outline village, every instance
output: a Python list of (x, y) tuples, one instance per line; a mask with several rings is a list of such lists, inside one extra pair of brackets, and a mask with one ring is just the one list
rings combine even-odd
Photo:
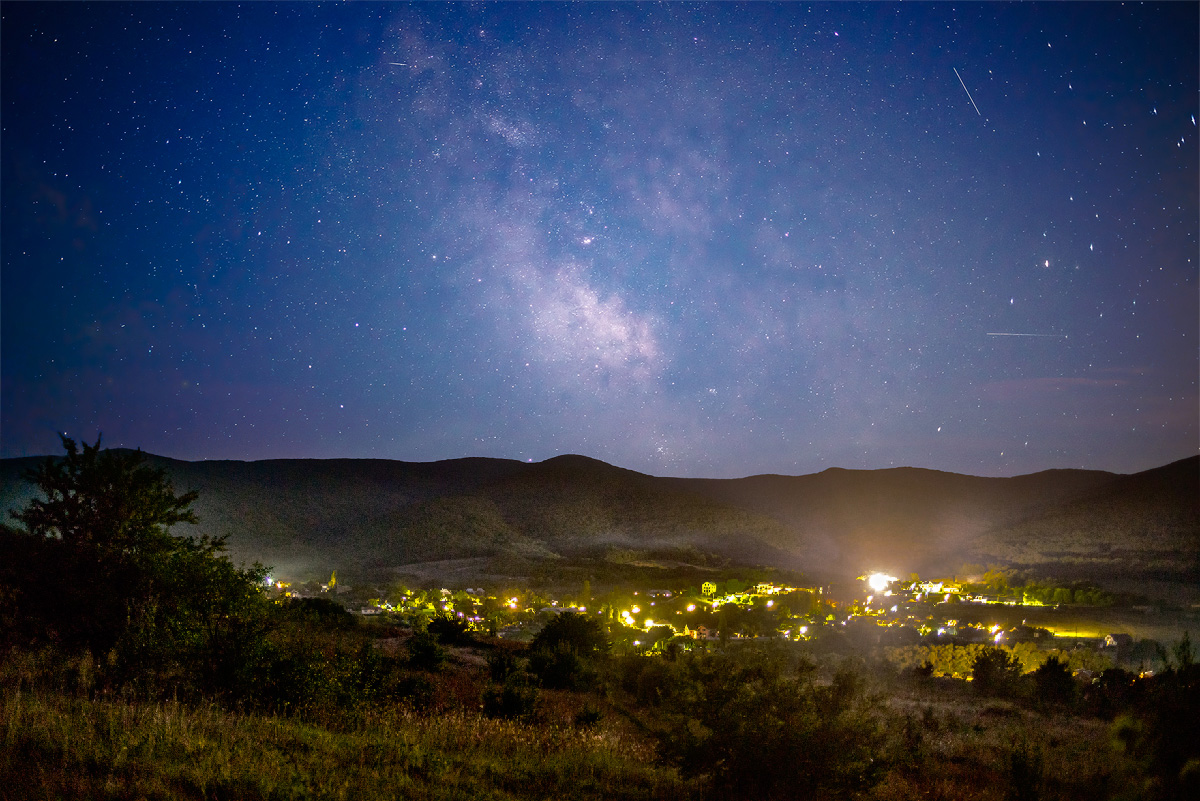
[(707, 581), (689, 588), (619, 588), (593, 593), (587, 581), (575, 592), (553, 593), (520, 588), (490, 591), (483, 588), (417, 589), (401, 586), (386, 597), (364, 597), (362, 590), (338, 586), (335, 573), (328, 582), (294, 585), (269, 579), (271, 593), (278, 597), (318, 596), (334, 599), (366, 622), (422, 628), (438, 617), (455, 618), (479, 635), (528, 642), (552, 617), (567, 613), (597, 616), (604, 622), (615, 653), (672, 653), (743, 641), (766, 640), (805, 642), (832, 651), (865, 653), (885, 648), (891, 660), (908, 667), (945, 661), (944, 675), (960, 675), (947, 655), (990, 645), (1028, 654), (1043, 652), (1067, 653), (1077, 670), (1098, 670), (1117, 663), (1136, 665), (1154, 658), (1153, 642), (1138, 642), (1125, 632), (1054, 625), (1055, 616), (1112, 607), (1117, 599), (1092, 585), (1067, 587), (1029, 582), (1012, 586), (1003, 572), (993, 569), (974, 581), (902, 579), (882, 573), (863, 574), (853, 585), (796, 587), (769, 581)]

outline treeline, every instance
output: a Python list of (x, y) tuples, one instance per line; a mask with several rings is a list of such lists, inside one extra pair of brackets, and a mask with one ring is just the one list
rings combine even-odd
[(985, 570), (979, 565), (964, 565), (959, 572), (963, 576), (982, 576), (978, 581), (961, 580), (960, 584), (964, 593), (971, 595), (991, 595), (1001, 599), (1026, 604), (1058, 605), (1111, 606), (1117, 601), (1116, 597), (1090, 582), (1078, 581), (1066, 585), (1026, 576), (1017, 571), (994, 565)]
[(1007, 654), (1018, 664), (1020, 673), (1029, 673), (1038, 669), (1049, 659), (1053, 658), (1073, 671), (1082, 670), (1098, 673), (1113, 666), (1111, 659), (1091, 649), (1078, 649), (1068, 650), (1056, 649), (1042, 650), (1034, 642), (997, 646), (982, 644), (927, 644), (885, 647), (883, 653), (886, 660), (900, 670), (921, 670), (932, 676), (966, 679), (972, 676), (975, 663), (979, 655), (998, 651)]
[(1084, 582), (1075, 583), (1071, 586), (1059, 586), (1049, 582), (1039, 582), (1035, 580), (1028, 580), (1024, 584), (1014, 588), (1014, 592), (1019, 593), (1025, 604), (1038, 603), (1046, 605), (1112, 606), (1116, 600), (1115, 596), (1090, 583)]

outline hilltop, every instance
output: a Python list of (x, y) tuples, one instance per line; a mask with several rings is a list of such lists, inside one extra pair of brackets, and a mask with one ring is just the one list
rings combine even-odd
[[(966, 563), (999, 563), (1047, 575), (1115, 581), (1156, 581), (1196, 588), (1200, 576), (1200, 456), (1132, 475), (1080, 470), (1054, 470), (1010, 478), (986, 478), (921, 469), (831, 470), (804, 476), (761, 475), (739, 479), (682, 479), (646, 475), (582, 456), (560, 456), (538, 463), (479, 458), (422, 463), (361, 459), (186, 462), (150, 455), (147, 461), (166, 470), (178, 490), (197, 489), (198, 534), (226, 536), (235, 559), (261, 561), (288, 575), (350, 574), (417, 574), (443, 580), (532, 575), (585, 563), (617, 570), (630, 565), (764, 565), (842, 578), (875, 569), (896, 572), (952, 572)], [(0, 460), (0, 509), (23, 507), (33, 490), (19, 478), (38, 458)]]

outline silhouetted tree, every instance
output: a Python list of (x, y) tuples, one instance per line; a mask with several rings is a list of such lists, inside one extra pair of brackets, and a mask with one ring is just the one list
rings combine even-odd
[(8, 608), (3, 616), (21, 622), (8, 633), (14, 644), (54, 644), (69, 650), (85, 649), (106, 659), (115, 680), (154, 683), (157, 678), (185, 674), (203, 684), (216, 681), (228, 671), (228, 661), (240, 659), (260, 638), (252, 631), (265, 608), (260, 585), (265, 568), (237, 569), (224, 554), (224, 540), (172, 535), (172, 525), (197, 522), (191, 508), (196, 492), (177, 494), (164, 471), (148, 467), (141, 452), (107, 450), (84, 442), (82, 446), (63, 434), (64, 457), (47, 459), (25, 475), (43, 494), (12, 515), (22, 528), (5, 527), (0, 534), (8, 568), (0, 573), (0, 597)]
[(436, 637), (441, 643), (449, 645), (469, 642), (471, 638), (469, 631), (469, 624), (466, 620), (449, 615), (442, 614), (434, 617), (427, 626), (427, 630)]
[(304, 598), (288, 598), (281, 603), (279, 609), (279, 618), (311, 626), (333, 630), (351, 629), (357, 627), (357, 619), (344, 606), (330, 599), (317, 597), (308, 597)]
[(1181, 640), (1168, 651), (1160, 651), (1166, 669), (1146, 681), (1147, 687), (1138, 712), (1142, 724), (1132, 741), (1132, 752), (1142, 763), (1147, 774), (1153, 778), (1147, 797), (1154, 800), (1200, 797), (1200, 663), (1196, 662), (1189, 633), (1185, 632)]
[(447, 658), (447, 651), (439, 644), (435, 635), (427, 630), (418, 630), (412, 635), (407, 644), (409, 655), (409, 665), (415, 669), (433, 672), (440, 671)]
[(747, 647), (690, 658), (676, 677), (677, 689), (664, 702), (678, 708), (678, 724), (661, 735), (660, 752), (688, 775), (708, 776), (717, 798), (796, 799), (842, 799), (855, 797), (878, 782), (888, 768), (881, 754), (884, 734), (862, 677), (850, 670), (838, 670), (831, 684), (817, 683), (813, 665), (790, 666), (783, 652)]
[(1034, 671), (1033, 676), (1037, 694), (1037, 698), (1041, 703), (1056, 705), (1069, 705), (1074, 701), (1076, 690), (1075, 682), (1070, 669), (1066, 662), (1060, 662), (1057, 656), (1050, 656)]
[(563, 645), (582, 657), (590, 657), (606, 653), (610, 647), (604, 628), (599, 620), (580, 613), (567, 611), (560, 614), (549, 621), (535, 637), (530, 646), (531, 651), (545, 650), (551, 651)]
[(560, 689), (577, 689), (594, 683), (597, 674), (588, 662), (607, 653), (610, 647), (604, 628), (599, 620), (576, 612), (564, 612), (551, 619), (535, 637), (530, 646), (529, 670), (537, 677), (544, 687)]
[(1015, 689), (1021, 674), (1022, 665), (1019, 659), (1000, 648), (987, 648), (977, 653), (972, 668), (972, 675), (975, 688), (981, 693), (1001, 695), (1011, 692)]

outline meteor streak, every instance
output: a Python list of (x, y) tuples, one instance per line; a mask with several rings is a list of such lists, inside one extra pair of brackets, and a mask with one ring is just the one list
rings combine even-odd
[(1068, 335), (1062, 335), (1038, 333), (1024, 333), (1002, 332), (988, 332), (986, 336), (1002, 336), (1025, 337), (1037, 337), (1060, 338), (1068, 338)]
[(952, 67), (955, 73), (968, 96), (969, 99), (976, 111), (979, 116), (982, 116), (970, 93), (958, 72), (957, 73), (957, 69)]

